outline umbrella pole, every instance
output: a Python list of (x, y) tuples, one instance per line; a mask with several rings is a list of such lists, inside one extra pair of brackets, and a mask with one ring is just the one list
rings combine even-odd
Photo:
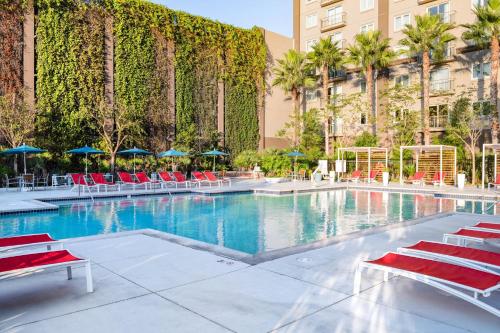
[(214, 154), (213, 159), (213, 172), (215, 172), (215, 161), (216, 157)]
[(24, 172), (25, 176), (27, 174), (26, 163), (26, 154), (24, 151), (23, 155), (24, 159)]
[(88, 175), (88, 155), (86, 152), (85, 157), (85, 175)]
[(133, 169), (134, 175), (136, 173), (136, 169), (135, 160), (136, 154), (133, 154)]

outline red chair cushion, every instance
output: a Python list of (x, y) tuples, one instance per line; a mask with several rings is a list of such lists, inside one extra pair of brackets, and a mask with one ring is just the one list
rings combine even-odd
[(498, 230), (500, 230), (500, 223), (494, 223), (484, 222), (480, 222), (476, 224), (475, 227), (482, 228)]
[(36, 253), (17, 256), (4, 258), (0, 258), (0, 272), (7, 272), (19, 269), (38, 267), (69, 262), (83, 260), (76, 257), (71, 254), (66, 250), (60, 250), (62, 251), (57, 251), (40, 253)]
[(461, 229), (456, 232), (452, 234), (456, 235), (467, 236), (472, 237), (488, 239), (500, 238), (500, 233), (483, 231), (465, 229)]
[(482, 262), (498, 266), (500, 267), (500, 253), (459, 246), (449, 244), (428, 242), (424, 241), (421, 241), (416, 244), (405, 248), (409, 249), (418, 250), (428, 252), (446, 255), (461, 258)]
[(17, 246), (21, 245), (25, 245), (35, 243), (39, 243), (55, 241), (47, 234), (37, 234), (35, 235), (16, 236), (12, 237), (0, 238), (0, 247)]

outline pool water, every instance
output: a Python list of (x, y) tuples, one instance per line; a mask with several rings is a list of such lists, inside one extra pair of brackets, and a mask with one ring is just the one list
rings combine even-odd
[(153, 197), (87, 202), (60, 203), (60, 211), (0, 216), (0, 236), (16, 235), (48, 232), (54, 237), (62, 239), (149, 228), (252, 254), (304, 244), (378, 226), (390, 224), (436, 214), (455, 211), (494, 214), (497, 210), (489, 203), (437, 198), (421, 195), (355, 190), (336, 190), (336, 191), (280, 196), (245, 194), (220, 195), (216, 196), (188, 195)]

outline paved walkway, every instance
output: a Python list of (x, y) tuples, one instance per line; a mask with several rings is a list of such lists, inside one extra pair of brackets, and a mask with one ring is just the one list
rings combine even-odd
[[(83, 269), (76, 269), (72, 281), (65, 280), (65, 271), (48, 272), (13, 280), (3, 281), (0, 290), (0, 331), (5, 332), (211, 332), (410, 332), (498, 332), (500, 319), (463, 301), (416, 282), (403, 278), (394, 278), (383, 284), (381, 274), (364, 275), (362, 293), (358, 296), (352, 296), (353, 271), (358, 260), (382, 255), (386, 251), (424, 239), (439, 240), (444, 232), (455, 231), (459, 226), (469, 225), (485, 217), (468, 214), (459, 214), (349, 240), (319, 249), (285, 257), (253, 266), (145, 235), (132, 235), (110, 238), (74, 240), (65, 244), (73, 253), (92, 259), (95, 290), (91, 295), (85, 292)], [(500, 296), (497, 292), (487, 301), (500, 308)], [(499, 222), (499, 218), (487, 217)]]

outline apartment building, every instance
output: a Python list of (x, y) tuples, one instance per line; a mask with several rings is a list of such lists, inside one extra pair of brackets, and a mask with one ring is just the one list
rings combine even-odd
[[(319, 39), (327, 37), (335, 41), (343, 48), (352, 43), (356, 34), (370, 30), (381, 30), (383, 37), (390, 38), (393, 49), (400, 50), (398, 42), (404, 37), (402, 30), (406, 24), (414, 24), (416, 15), (430, 14), (440, 16), (442, 20), (456, 25), (452, 32), (457, 38), (454, 42), (450, 43), (444, 60), (439, 63), (433, 63), (431, 75), (430, 121), (431, 131), (435, 135), (443, 132), (448, 120), (450, 97), (456, 92), (472, 89), (476, 107), (484, 107), (487, 103), (489, 92), (489, 78), (490, 68), (488, 52), (478, 50), (465, 43), (461, 38), (464, 29), (458, 25), (474, 22), (475, 18), (472, 8), (476, 5), (484, 5), (487, 0), (294, 0), (294, 33), (295, 45), (298, 50), (308, 52)], [(383, 75), (379, 75), (376, 85), (377, 90), (385, 89), (391, 85), (397, 84), (408, 85), (420, 83), (421, 77), (419, 64), (415, 60), (400, 56)], [(349, 67), (344, 71), (330, 71), (330, 95), (339, 95), (366, 92), (366, 84), (362, 75), (354, 69)], [(369, 129), (368, 115), (350, 113), (346, 119), (337, 119), (332, 121), (332, 135), (336, 137), (352, 136)], [(321, 107), (321, 90), (309, 90), (304, 93), (303, 104), (304, 110)], [(383, 103), (377, 100), (377, 120), (383, 112)], [(417, 100), (415, 109), (420, 109), (421, 100)]]

